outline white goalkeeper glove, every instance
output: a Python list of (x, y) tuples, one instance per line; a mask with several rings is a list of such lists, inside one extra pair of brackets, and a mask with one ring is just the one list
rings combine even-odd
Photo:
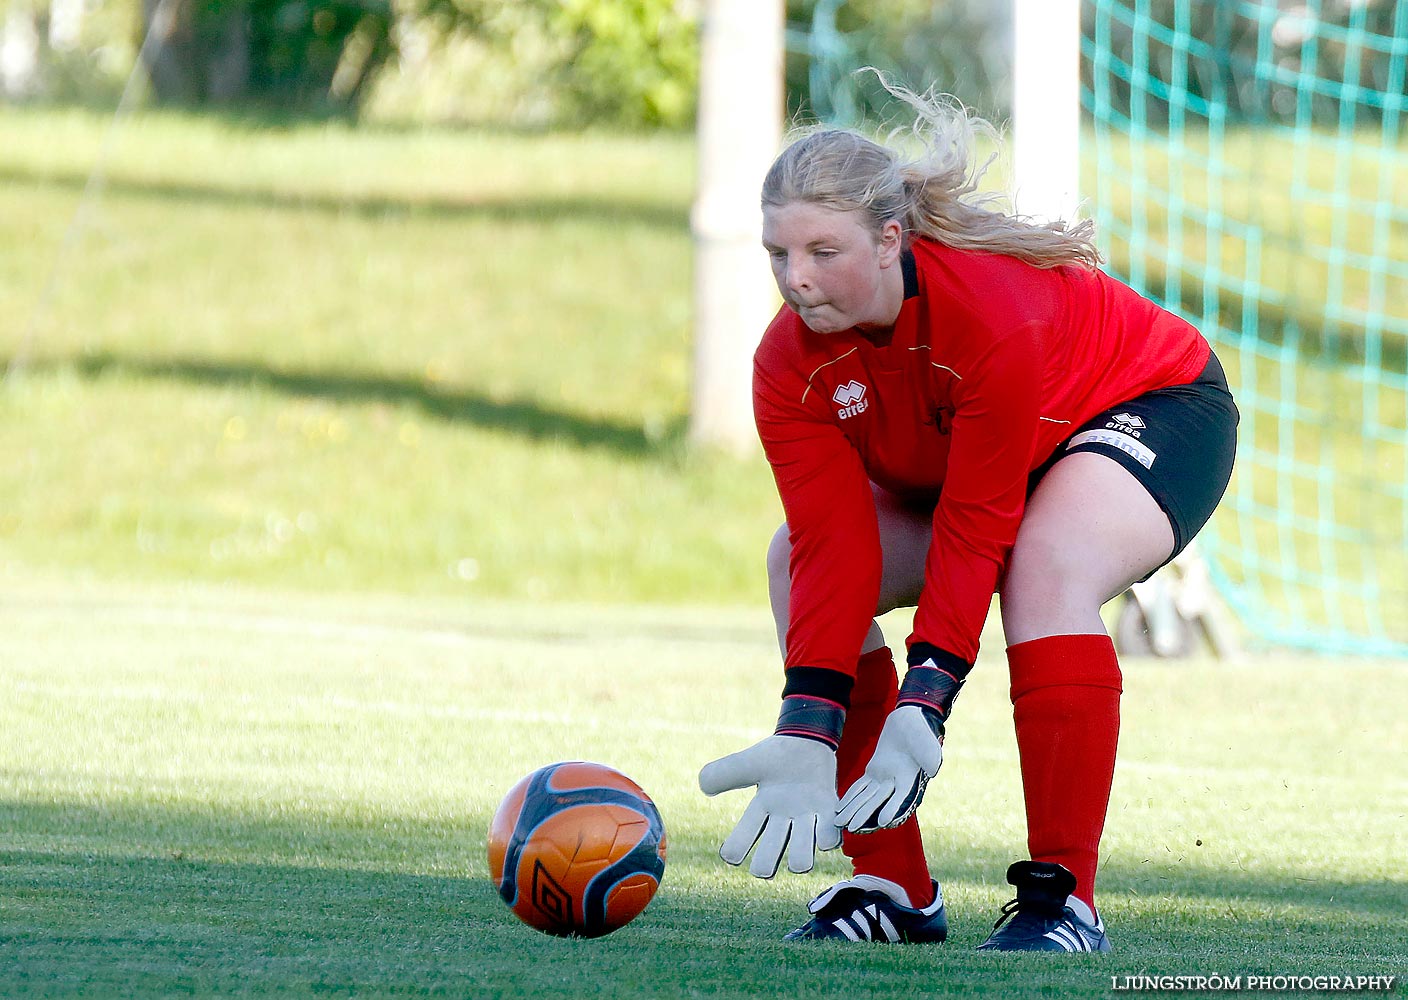
[(933, 729), (925, 715), (926, 709), (913, 705), (907, 705), (894, 709), (886, 719), (873, 754), (862, 776), (851, 786), (839, 803), (836, 822), (854, 833), (865, 833), (901, 825), (915, 812), (921, 800), (927, 783), (938, 771), (942, 762), (942, 736)]
[(936, 775), (942, 763), (945, 721), (972, 665), (957, 656), (926, 643), (915, 643), (909, 650), (910, 667), (897, 695), (897, 707), (888, 715), (865, 773), (843, 794), (838, 807), (837, 824), (854, 833), (866, 833), (902, 825), (917, 811), (928, 781)]
[(785, 851), (790, 872), (805, 873), (813, 869), (816, 850), (832, 850), (841, 844), (841, 829), (836, 823), (836, 753), (824, 743), (803, 737), (773, 735), (746, 749), (705, 765), (698, 778), (702, 792), (711, 796), (727, 791), (756, 785), (757, 792), (730, 836), (724, 841), (719, 854), (730, 865), (739, 865), (752, 849), (751, 875), (769, 879), (776, 875)]

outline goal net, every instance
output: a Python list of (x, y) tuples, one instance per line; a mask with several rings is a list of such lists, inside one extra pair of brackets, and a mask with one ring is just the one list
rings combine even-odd
[(1237, 469), (1227, 499), (1198, 543), (1214, 579), (1249, 631), (1263, 641), (1322, 649), (1398, 655), (1408, 653), (1408, 195), (1408, 152), (1402, 127), (1408, 100), (1408, 3), (1391, 0), (1306, 0), (1294, 3), (1223, 0), (1085, 0), (1082, 11), (1083, 196), (1098, 224), (1110, 271), (1197, 324), (1217, 347), (1242, 413)]

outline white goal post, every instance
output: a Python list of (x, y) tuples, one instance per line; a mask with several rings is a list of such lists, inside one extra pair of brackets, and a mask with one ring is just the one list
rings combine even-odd
[(1080, 136), (1080, 0), (1014, 0), (1013, 117), (1013, 175), (1016, 206), (1021, 213), (1050, 221), (1060, 218), (1074, 222), (1079, 200)]
[(783, 115), (784, 10), (782, 0), (708, 0), (703, 12), (698, 130), (698, 183), (691, 219), (695, 245), (694, 312), (694, 360), (689, 443), (746, 455), (757, 448), (751, 401), (751, 365), (754, 349), (780, 301), (760, 246), (760, 188), (764, 176), (779, 148)]

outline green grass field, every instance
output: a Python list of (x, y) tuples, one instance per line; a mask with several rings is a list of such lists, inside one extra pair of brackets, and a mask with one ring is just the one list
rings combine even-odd
[[(1100, 899), (1117, 951), (1110, 957), (990, 956), (974, 952), (1008, 894), (1002, 873), (1023, 851), (1020, 794), (1001, 655), (984, 657), (959, 708), (945, 765), (921, 811), (934, 870), (945, 886), (954, 934), (943, 947), (783, 946), (776, 939), (798, 921), (808, 898), (843, 872), (835, 854), (814, 873), (762, 883), (722, 864), (714, 852), (743, 803), (739, 795), (707, 801), (694, 786), (698, 766), (769, 731), (779, 679), (764, 613), (563, 607), (545, 613), (521, 605), (306, 596), (207, 588), (5, 587), (0, 591), (1, 697), (7, 708), (0, 749), (0, 996), (337, 996), (570, 997), (1032, 995), (1108, 996), (1112, 976), (1140, 974), (1408, 974), (1402, 832), (1408, 817), (1408, 743), (1401, 738), (1408, 674), (1390, 664), (1337, 665), (1333, 683), (1301, 661), (1268, 659), (1251, 666), (1147, 662), (1127, 664), (1122, 755), (1106, 839)], [(602, 941), (553, 940), (518, 924), (487, 882), (486, 827), (499, 798), (525, 772), (556, 759), (602, 760), (635, 776), (659, 803), (671, 843), (662, 891), (638, 921)]]
[[(104, 119), (92, 113), (0, 110), (0, 364), (22, 352), (29, 365), (0, 395), (0, 446), (16, 474), (0, 479), (0, 560), (20, 572), (81, 571), (113, 579), (195, 579), (356, 591), (368, 589), (539, 599), (739, 601), (761, 595), (761, 555), (781, 516), (765, 465), (685, 455), (680, 445), (688, 402), (692, 148), (686, 139), (353, 130), (332, 124), (272, 128), (161, 114), (128, 120), (111, 146), (106, 189), (80, 240), (62, 255), (63, 236), (102, 144)], [(39, 296), (56, 264), (58, 281), (47, 305)], [(28, 349), (19, 341), (36, 316)]]

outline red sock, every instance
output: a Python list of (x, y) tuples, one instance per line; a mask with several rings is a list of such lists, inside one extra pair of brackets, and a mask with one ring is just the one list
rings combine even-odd
[(1027, 818), (1030, 859), (1062, 864), (1077, 877), (1075, 895), (1093, 907), (1098, 851), (1111, 791), (1119, 727), (1119, 701), (1123, 680), (1111, 639), (1103, 634), (1053, 635), (1008, 647), (1012, 699)]
[[(843, 794), (862, 774), (871, 757), (886, 718), (895, 705), (898, 685), (892, 651), (886, 646), (860, 656), (856, 681), (837, 753), (839, 794)], [(912, 905), (921, 908), (933, 902), (932, 882), (924, 852), (917, 818), (912, 818), (897, 828), (862, 835), (842, 832), (842, 852), (852, 860), (854, 872), (885, 878), (898, 884), (908, 893)]]

